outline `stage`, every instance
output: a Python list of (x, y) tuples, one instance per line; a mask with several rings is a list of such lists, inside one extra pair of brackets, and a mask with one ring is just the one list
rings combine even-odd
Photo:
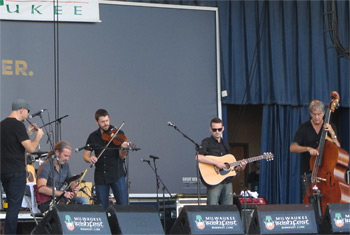
[[(160, 212), (159, 213), (160, 220), (163, 225), (164, 219), (164, 213), (166, 216), (166, 230), (169, 230), (169, 227), (172, 226), (175, 221), (179, 215), (183, 206), (188, 205), (198, 205), (198, 195), (191, 195), (175, 194), (169, 195), (158, 194), (158, 198), (157, 198), (157, 194), (146, 193), (144, 194), (130, 194), (129, 201), (130, 205), (148, 206), (152, 206), (157, 210), (157, 200), (158, 199)], [(22, 208), (18, 216), (18, 234), (29, 234), (36, 225), (35, 219), (39, 223), (43, 218), (39, 212), (36, 202), (31, 200), (29, 197), (28, 200), (23, 199), (22, 206), (28, 206), (28, 202), (32, 202), (33, 207), (33, 211), (36, 213), (36, 217), (33, 216), (29, 208)], [(3, 234), (3, 229), (4, 221), (6, 214), (5, 208), (0, 211), (0, 217), (1, 225), (0, 234)], [(200, 195), (200, 205), (206, 205), (206, 195)], [(112, 204), (114, 203), (114, 199), (111, 194), (110, 203)], [(91, 199), (89, 203), (93, 203)], [(84, 194), (79, 195), (84, 197)]]
[[(45, 217), (39, 216), (34, 217), (28, 208), (23, 208), (20, 212), (18, 218), (18, 229), (17, 234), (28, 234), (35, 230), (34, 234), (42, 234), (46, 225), (53, 231), (59, 231), (65, 234), (70, 233), (67, 229), (67, 218), (76, 230), (75, 232), (87, 231), (104, 234), (110, 228), (112, 233), (135, 234), (143, 231), (144, 234), (191, 234), (243, 234), (330, 234), (334, 233), (341, 234), (350, 234), (350, 205), (346, 203), (337, 203), (329, 204), (322, 222), (318, 225), (312, 204), (267, 204), (265, 200), (248, 198), (235, 198), (233, 206), (206, 206), (206, 196), (201, 195), (199, 204), (197, 195), (191, 195), (175, 194), (171, 195), (151, 194), (130, 194), (129, 206), (115, 206), (111, 199), (111, 206), (105, 211), (98, 205), (80, 205), (76, 204), (68, 205), (56, 205)], [(1, 230), (2, 235), (6, 212), (4, 208), (0, 212)], [(98, 226), (86, 226), (87, 223), (92, 223), (93, 219), (98, 221)], [(85, 224), (80, 231), (78, 228)]]

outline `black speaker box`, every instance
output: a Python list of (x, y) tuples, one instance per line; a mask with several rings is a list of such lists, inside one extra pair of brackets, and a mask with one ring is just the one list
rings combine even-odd
[(350, 234), (350, 203), (331, 203), (327, 205), (327, 208), (322, 221), (320, 228), (320, 233), (323, 234)]
[(289, 204), (287, 205), (283, 204), (281, 205), (256, 205), (256, 209), (249, 227), (249, 231), (248, 234), (318, 234), (317, 225), (314, 211), (312, 205), (308, 204)]
[(238, 209), (235, 205), (222, 206), (184, 206), (181, 211), (179, 216), (175, 222), (169, 234), (244, 234), (241, 220)]
[(107, 217), (106, 213), (100, 205), (92, 205), (71, 204), (67, 205), (55, 205), (46, 215), (38, 225), (33, 229), (31, 234), (98, 234), (111, 234)]
[(251, 222), (254, 214), (255, 209), (242, 209), (240, 212), (242, 223), (243, 227), (245, 232), (248, 233), (248, 232), (250, 225)]
[[(169, 233), (172, 227), (176, 220), (177, 216), (177, 209), (175, 203), (174, 206), (170, 205), (168, 206), (166, 205), (164, 210), (164, 206), (162, 205), (160, 205), (159, 209), (160, 219), (163, 226), (163, 228), (166, 234), (170, 234)], [(165, 218), (164, 216), (165, 214)], [(164, 223), (165, 221), (165, 225)]]
[(16, 235), (17, 234), (30, 234), (32, 230), (36, 227), (36, 225), (35, 221), (31, 220), (18, 220), (17, 229)]
[(112, 234), (165, 234), (157, 211), (153, 206), (143, 205), (130, 205), (126, 206), (120, 205), (111, 205), (107, 210), (107, 214), (108, 220)]
[(234, 197), (233, 200), (234, 205), (236, 205), (240, 213), (243, 226), (245, 232), (247, 233), (252, 219), (253, 217), (256, 206), (257, 205), (260, 203), (266, 204), (266, 202), (264, 198), (250, 198), (238, 197)]

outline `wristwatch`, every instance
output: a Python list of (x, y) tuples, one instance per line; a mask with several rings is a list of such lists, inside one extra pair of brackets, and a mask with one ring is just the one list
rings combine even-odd
[(337, 136), (335, 135), (331, 137), (333, 138), (331, 139), (337, 139)]

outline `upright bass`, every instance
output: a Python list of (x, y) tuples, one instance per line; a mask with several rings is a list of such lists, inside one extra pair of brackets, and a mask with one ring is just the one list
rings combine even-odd
[[(317, 205), (318, 214), (320, 218), (322, 218), (326, 210), (328, 203), (350, 203), (350, 185), (346, 183), (345, 176), (349, 162), (349, 155), (345, 150), (340, 148), (327, 136), (327, 132), (322, 128), (321, 137), (318, 148), (319, 156), (311, 156), (310, 161), (310, 167), (312, 171), (311, 184), (308, 188), (304, 200), (304, 204), (312, 203)], [(329, 123), (331, 115), (339, 105), (340, 96), (337, 92), (334, 91), (330, 94), (332, 99), (328, 107), (325, 117), (324, 124)]]

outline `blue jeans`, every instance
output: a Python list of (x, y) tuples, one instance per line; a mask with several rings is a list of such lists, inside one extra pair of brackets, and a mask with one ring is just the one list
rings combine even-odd
[(26, 183), (26, 172), (22, 172), (18, 173), (13, 173), (1, 174), (1, 179), (4, 190), (6, 194), (6, 198), (8, 206), (6, 213), (5, 225), (4, 232), (6, 234), (16, 234), (17, 228), (17, 223), (19, 211), (20, 210), (25, 191)]
[(72, 197), (72, 202), (78, 204), (84, 204), (84, 205), (89, 203), (87, 198), (83, 197), (74, 197), (73, 199)]
[(112, 189), (116, 203), (116, 204), (121, 205), (127, 205), (128, 203), (128, 197), (125, 178), (124, 176), (114, 182), (110, 184), (98, 185), (94, 186), (96, 187), (96, 191), (98, 203), (102, 204), (102, 206), (105, 210), (108, 208), (109, 204), (109, 196), (110, 188)]
[(231, 205), (233, 204), (232, 187), (232, 182), (226, 183), (223, 182), (217, 185), (207, 187), (207, 205)]

